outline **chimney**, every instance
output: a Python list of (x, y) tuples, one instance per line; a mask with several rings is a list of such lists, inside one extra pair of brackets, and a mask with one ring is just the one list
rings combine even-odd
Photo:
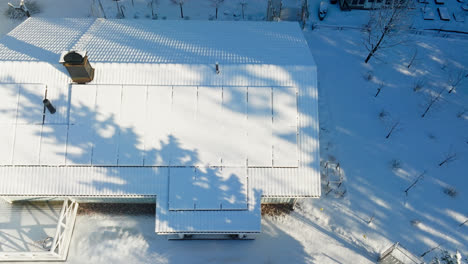
[(94, 76), (94, 70), (91, 66), (88, 60), (87, 51), (69, 51), (67, 52), (63, 52), (59, 62), (64, 65), (69, 73), (71, 78), (73, 82), (80, 84), (84, 84), (93, 80)]

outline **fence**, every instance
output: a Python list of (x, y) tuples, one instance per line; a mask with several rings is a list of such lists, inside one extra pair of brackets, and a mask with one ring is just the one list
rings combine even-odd
[[(440, 28), (438, 29), (416, 29), (412, 28), (404, 31), (410, 34), (419, 35), (430, 36), (444, 38), (452, 38), (459, 39), (468, 40), (468, 32), (459, 31), (453, 30), (448, 30)], [(363, 26), (351, 26), (335, 25), (321, 24), (313, 23), (311, 26), (312, 30), (317, 29), (329, 29), (342, 31), (343, 30), (352, 30), (365, 31), (367, 27)]]
[(398, 242), (394, 244), (388, 249), (383, 253), (381, 255), (379, 259), (379, 263), (384, 264), (424, 264), (424, 262), (419, 258), (415, 256), (407, 250), (401, 246), (400, 246)]

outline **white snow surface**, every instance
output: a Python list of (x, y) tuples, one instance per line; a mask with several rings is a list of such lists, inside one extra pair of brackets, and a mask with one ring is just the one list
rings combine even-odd
[[(81, 264), (84, 258), (91, 263), (113, 262), (118, 263), (186, 263), (188, 258), (192, 263), (375, 263), (379, 253), (398, 241), (417, 256), (436, 246), (455, 252), (457, 248), (465, 259), (468, 255), (468, 225), (459, 225), (468, 219), (466, 184), (468, 119), (466, 112), (468, 97), (465, 81), (454, 94), (443, 93), (443, 99), (434, 106), (425, 117), (421, 119), (430, 95), (447, 88), (449, 74), (468, 65), (468, 43), (463, 37), (413, 36), (410, 44), (385, 51), (367, 65), (363, 63), (366, 53), (362, 44), (362, 34), (358, 31), (347, 30), (339, 31), (322, 29), (304, 32), (318, 67), (321, 139), (321, 159), (338, 162), (345, 174), (344, 186), (347, 192), (342, 199), (335, 190), (318, 200), (304, 200), (299, 209), (284, 218), (274, 219), (266, 217), (262, 220), (263, 233), (254, 241), (169, 241), (154, 234), (154, 217), (97, 215), (78, 217), (68, 261)], [(336, 6), (330, 6), (327, 18), (319, 23), (360, 27), (367, 22), (367, 11), (340, 12)], [(423, 21), (421, 13), (415, 25), (419, 29), (438, 27), (467, 30), (466, 22), (444, 21)], [(185, 12), (193, 19), (205, 19), (210, 7), (207, 0), (197, 8), (186, 8)], [(160, 13), (168, 19), (178, 19), (178, 9), (163, 0)], [(266, 8), (254, 8), (250, 4), (247, 9), (251, 17), (260, 19)], [(424, 170), (426, 175), (405, 195), (404, 191)], [(437, 166), (447, 155), (457, 153), (457, 159), (442, 166)], [(396, 120), (401, 124), (388, 140), (384, 138)], [(444, 193), (445, 187), (452, 187), (458, 193), (453, 198)], [(408, 70), (407, 65), (416, 47), (418, 51), (414, 64)], [(229, 9), (224, 19), (231, 19), (241, 8)], [(420, 79), (424, 84), (421, 90), (414, 92), (413, 88)], [(316, 6), (311, 6), (311, 23), (318, 7), (318, 1)], [(424, 256), (426, 261), (430, 261), (438, 249)], [(380, 83), (384, 83), (381, 93), (374, 97)], [(372, 80), (368, 81), (363, 77), (372, 71)], [(447, 1), (449, 7), (459, 5), (456, 1)], [(110, 10), (116, 5), (113, 1), (105, 8)], [(200, 1), (186, 1), (196, 5)], [(437, 7), (432, 1), (428, 6)], [(382, 109), (385, 114), (379, 119)]]
[[(93, 261), (139, 262), (184, 263), (188, 257), (195, 263), (375, 263), (379, 254), (398, 241), (417, 256), (438, 245), (453, 252), (458, 249), (465, 258), (468, 254), (468, 226), (458, 226), (468, 218), (466, 203), (468, 197), (462, 186), (466, 186), (466, 155), (467, 115), (457, 118), (457, 113), (465, 108), (468, 95), (463, 88), (454, 94), (444, 93), (444, 101), (438, 104), (425, 118), (420, 118), (429, 92), (444, 85), (448, 72), (441, 68), (466, 66), (467, 46), (464, 40), (417, 36), (412, 40), (420, 49), (418, 61), (408, 70), (407, 63), (412, 51), (405, 46), (385, 52), (380, 58), (367, 65), (363, 63), (365, 52), (361, 45), (360, 32), (350, 31), (315, 30), (304, 32), (319, 67), (321, 123), (322, 133), (322, 159), (336, 158), (345, 172), (347, 195), (340, 199), (334, 191), (318, 200), (304, 200), (296, 211), (283, 218), (274, 219), (267, 217), (262, 218), (262, 232), (255, 241), (246, 242), (226, 241), (200, 241), (174, 242), (146, 234), (145, 229), (152, 230), (152, 221), (146, 217), (80, 216), (70, 254), (69, 260), (78, 263), (83, 251)], [(446, 165), (437, 166), (450, 149), (460, 154), (458, 159)], [(393, 119), (399, 119), (402, 125), (389, 139), (385, 138)], [(404, 191), (424, 169), (427, 175), (406, 195)], [(426, 86), (418, 92), (413, 92), (413, 83), (420, 78), (427, 78)], [(442, 190), (448, 186), (454, 187), (458, 193), (454, 198), (447, 195)], [(376, 89), (381, 81), (386, 82), (382, 92), (375, 98)], [(391, 169), (392, 158), (400, 160), (401, 168)], [(374, 80), (368, 81), (363, 77), (369, 70), (373, 70)], [(382, 121), (378, 117), (382, 108), (390, 113)], [(425, 260), (429, 262), (438, 250), (425, 255)], [(96, 227), (87, 227), (86, 223), (97, 222), (101, 223)], [(348, 43), (345, 49), (338, 43)], [(112, 252), (123, 252), (117, 257)], [(335, 77), (346, 70), (349, 73)], [(131, 248), (122, 245), (139, 245)], [(375, 219), (368, 223), (373, 214)]]
[[(45, 195), (49, 194), (76, 195), (104, 195), (115, 194), (138, 195), (159, 195), (166, 173), (154, 172), (150, 166), (216, 166), (239, 168), (248, 168), (252, 187), (263, 191), (264, 196), (314, 197), (319, 195), (317, 102), (315, 64), (298, 25), (290, 22), (276, 24), (260, 22), (154, 21), (87, 19), (30, 18), (0, 40), (0, 79), (7, 103), (0, 114), (5, 123), (5, 154), (3, 160), (0, 191), (5, 194)], [(63, 67), (57, 63), (61, 50), (72, 48), (88, 50), (91, 63), (96, 70), (94, 81), (86, 85), (69, 85), (70, 80)], [(232, 174), (217, 177), (205, 173), (187, 186), (213, 184), (221, 190)], [(90, 174), (77, 175), (83, 168), (63, 169), (70, 166), (115, 166), (104, 174), (88, 167)], [(56, 107), (58, 113), (51, 115), (48, 110), (43, 114), (42, 98), (46, 95)], [(123, 166), (141, 166), (140, 174), (130, 176), (119, 169)], [(154, 181), (144, 184), (140, 175), (154, 175)], [(182, 181), (192, 181), (194, 174), (187, 172)], [(51, 186), (42, 185), (42, 179), (51, 177)], [(236, 37), (225, 38), (224, 26)], [(220, 61), (221, 74), (215, 72), (215, 61)], [(239, 185), (247, 185), (245, 173), (240, 178)], [(245, 198), (243, 187), (232, 187)], [(16, 123), (16, 135), (11, 138), (12, 123)], [(121, 184), (115, 184), (114, 176), (121, 177)], [(147, 194), (148, 186), (159, 186), (151, 192)], [(27, 173), (30, 165), (35, 166), (34, 173)], [(176, 178), (171, 175), (171, 182), (177, 184)], [(260, 49), (252, 53), (251, 45)], [(177, 192), (172, 198), (185, 196)], [(19, 89), (10, 83), (21, 84)], [(209, 185), (196, 187), (208, 189)], [(134, 39), (142, 39), (144, 45)], [(244, 36), (242, 28), (249, 33)]]
[[(317, 94), (315, 64), (297, 23), (174, 21), (38, 18), (30, 18), (0, 40), (0, 81), (7, 83), (1, 86), (8, 106), (0, 109), (6, 128), (3, 142), (6, 154), (0, 172), (0, 193), (14, 195), (64, 195), (68, 196), (97, 195), (157, 196), (156, 232), (160, 234), (180, 232), (259, 232), (260, 219), (259, 204), (261, 196), (316, 197), (320, 196), (318, 146)], [(62, 50), (71, 49), (87, 50), (96, 72), (94, 80), (86, 85), (71, 85), (62, 65), (57, 63)], [(41, 104), (45, 95), (56, 106), (57, 112), (53, 117)], [(220, 62), (221, 73), (215, 71), (215, 62)], [(15, 135), (11, 137), (11, 124), (16, 124)]]

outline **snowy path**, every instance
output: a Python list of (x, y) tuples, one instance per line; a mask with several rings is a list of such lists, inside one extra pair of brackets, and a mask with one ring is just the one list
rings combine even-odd
[(81, 263), (82, 259), (86, 259), (93, 263), (186, 263), (190, 258), (190, 263), (353, 263), (374, 263), (374, 256), (365, 254), (361, 248), (352, 244), (352, 242), (332, 235), (330, 231), (315, 223), (315, 219), (310, 219), (300, 212), (287, 217), (274, 220), (268, 217), (262, 221), (263, 232), (256, 240), (250, 241), (169, 241), (162, 237), (154, 235), (154, 218), (147, 216), (80, 216), (77, 221), (75, 232), (69, 255), (69, 263)]

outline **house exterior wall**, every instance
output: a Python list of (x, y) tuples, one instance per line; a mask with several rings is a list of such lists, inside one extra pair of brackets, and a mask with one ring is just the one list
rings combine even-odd
[(10, 203), (17, 202), (28, 202), (51, 201), (62, 201), (66, 198), (71, 198), (71, 199), (80, 203), (156, 203), (156, 196), (94, 196), (78, 196), (74, 197), (56, 196), (0, 196), (0, 198)]
[(281, 197), (262, 197), (261, 199), (261, 203), (264, 204), (295, 204), (299, 198)]
[[(79, 196), (70, 198), (81, 203), (156, 203), (156, 196), (141, 196), (143, 197), (131, 196), (127, 197), (123, 196)], [(22, 202), (29, 201), (27, 202), (42, 201), (61, 201), (66, 197), (62, 196), (0, 196), (0, 198), (10, 203), (15, 202)], [(261, 204), (292, 204), (296, 203), (299, 198), (283, 197), (261, 197)]]

